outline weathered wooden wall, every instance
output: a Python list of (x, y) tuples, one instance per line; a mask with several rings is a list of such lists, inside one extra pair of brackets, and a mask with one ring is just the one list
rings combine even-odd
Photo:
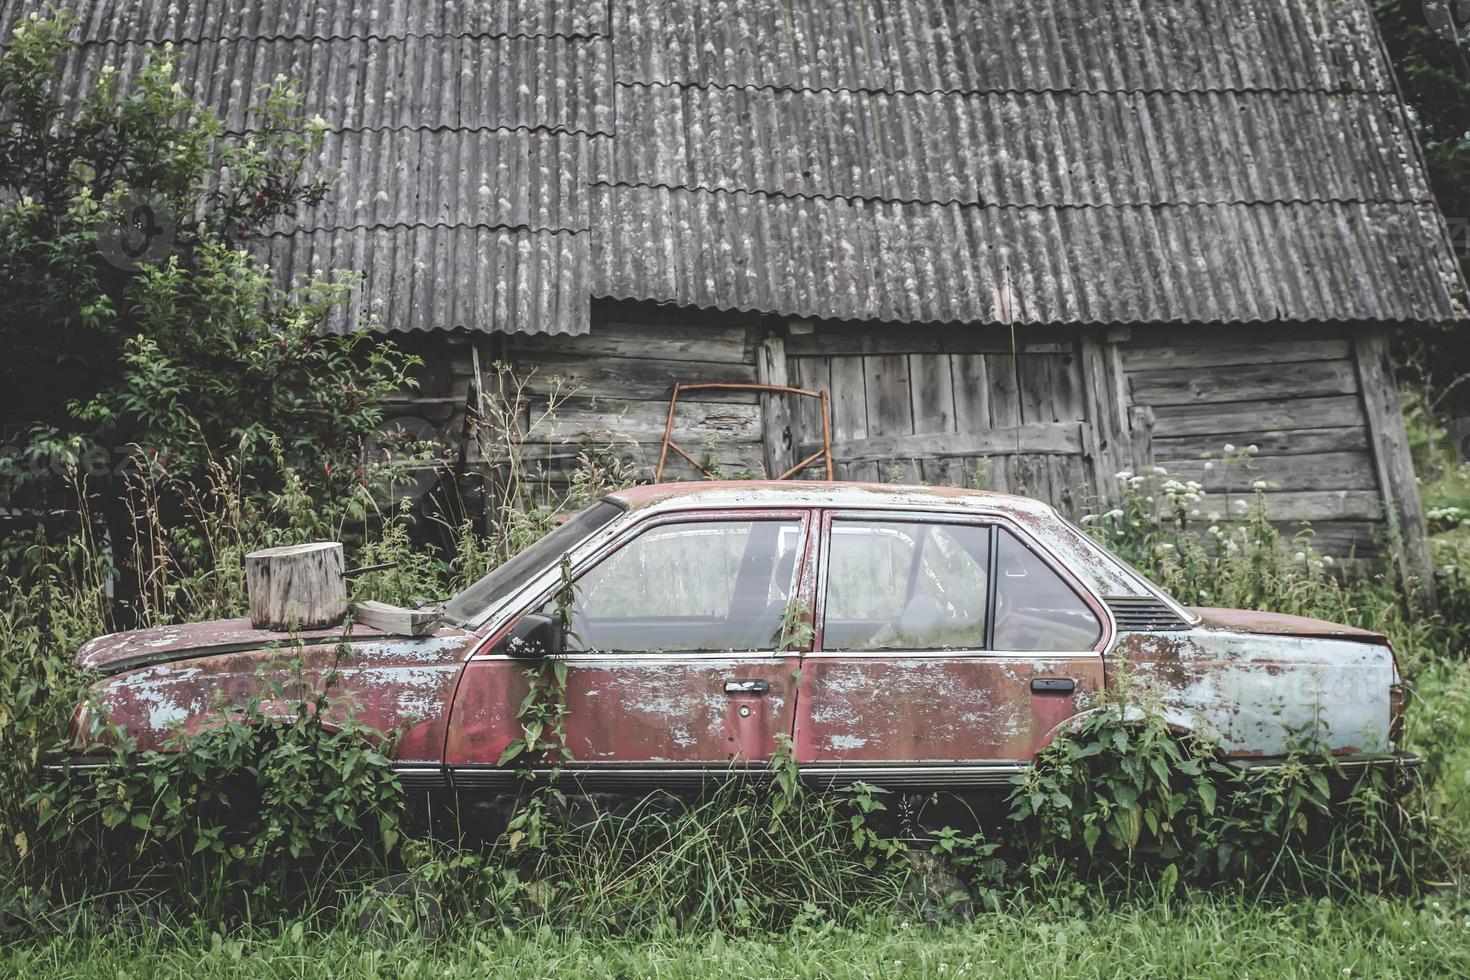
[[(770, 324), (761, 316), (680, 311), (648, 305), (599, 304), (592, 333), (582, 337), (512, 336), (501, 339), (495, 355), (528, 382), (533, 397), (522, 417), (530, 437), (531, 458), (554, 480), (564, 479), (583, 451), (609, 449), (650, 478), (658, 461), (672, 387), (677, 382), (754, 382), (756, 378), (755, 346)], [(675, 417), (674, 439), (713, 470), (729, 478), (764, 476), (761, 410), (757, 394), (746, 392), (712, 392), (682, 400)], [(665, 479), (694, 479), (701, 475), (689, 464), (671, 453)]]
[[(1201, 482), (1211, 496), (1209, 509), (1225, 511), (1236, 501), (1252, 499), (1256, 483), (1264, 482), (1268, 514), (1285, 524), (1311, 523), (1318, 547), (1332, 554), (1377, 554), (1384, 511), (1351, 336), (1345, 327), (1294, 330), (1284, 339), (1282, 330), (1240, 329), (1207, 333), (1141, 327), (1115, 332), (1130, 403), (1148, 430), (1134, 436), (1151, 442), (1153, 460), (1181, 478)], [(1252, 446), (1257, 450), (1246, 459), (1228, 462), (1227, 446), (1237, 454)]]
[[(1007, 329), (992, 326), (971, 328), (895, 326), (816, 325), (783, 339), (791, 381), (800, 387), (830, 392), (833, 448), (839, 479), (964, 485), (1026, 494), (1048, 499), (1073, 515), (1093, 504), (1094, 481), (1087, 450), (1089, 434), (1086, 392), (1076, 331), (1026, 330), (1013, 340)], [(820, 443), (820, 425), (816, 402), (799, 402), (795, 418), (798, 452), (803, 457)]]
[[(1001, 326), (931, 326), (828, 323), (621, 303), (598, 303), (590, 336), (449, 337), (439, 360), (428, 350), (430, 380), (414, 400), (439, 414), (447, 431), (458, 425), (466, 397), (475, 400), (471, 357), (480, 358), (483, 388), (495, 398), (497, 360), (530, 382), (518, 420), (537, 471), (553, 483), (564, 483), (587, 450), (608, 450), (649, 478), (654, 473), (674, 382), (776, 382), (829, 392), (833, 449), (838, 479), (966, 485), (1034, 495), (1077, 517), (1116, 491), (1116, 473), (1156, 465), (1209, 491), (1200, 516), (1225, 515), (1262, 482), (1270, 515), (1289, 533), (1309, 523), (1320, 551), (1337, 556), (1376, 557), (1393, 531), (1413, 541), (1423, 536), (1382, 334), (1342, 325), (1181, 329), (1176, 326), (1011, 331)], [(747, 392), (712, 392), (682, 401), (675, 416), (674, 439), (724, 477), (760, 476), (787, 468), (821, 444), (817, 401), (764, 399)], [(696, 478), (695, 469), (671, 453), (665, 479)], [(1228, 447), (1257, 449), (1247, 459), (1228, 462)]]

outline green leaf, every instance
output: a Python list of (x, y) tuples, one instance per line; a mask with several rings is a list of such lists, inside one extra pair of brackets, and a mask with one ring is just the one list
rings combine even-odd
[(1213, 815), (1216, 803), (1216, 790), (1213, 784), (1207, 780), (1201, 780), (1197, 785), (1197, 790), (1203, 809), (1207, 815)]

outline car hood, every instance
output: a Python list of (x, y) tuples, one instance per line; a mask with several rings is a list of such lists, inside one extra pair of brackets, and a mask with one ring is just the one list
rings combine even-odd
[[(286, 650), (297, 644), (320, 645), (341, 642), (359, 642), (384, 638), (387, 633), (359, 624), (353, 626), (349, 636), (340, 627), (284, 633), (253, 628), (248, 618), (241, 618), (150, 628), (110, 634), (92, 640), (81, 647), (74, 661), (79, 668), (104, 674), (113, 674), (142, 666), (214, 655), (279, 647)], [(441, 627), (439, 632), (464, 633), (456, 627)]]
[(1349, 640), (1370, 643), (1387, 643), (1383, 634), (1317, 619), (1301, 616), (1255, 611), (1206, 607), (1190, 609), (1207, 628), (1256, 635), (1311, 637)]

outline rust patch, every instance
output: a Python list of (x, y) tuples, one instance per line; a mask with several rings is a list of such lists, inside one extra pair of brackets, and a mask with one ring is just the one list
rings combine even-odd
[(1206, 627), (1237, 633), (1268, 636), (1293, 636), (1356, 640), (1372, 643), (1388, 643), (1384, 634), (1307, 617), (1258, 611), (1216, 608), (1195, 608), (1190, 611), (1197, 615)]

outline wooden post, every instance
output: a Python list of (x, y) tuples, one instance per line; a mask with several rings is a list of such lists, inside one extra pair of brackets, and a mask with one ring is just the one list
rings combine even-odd
[(245, 556), (245, 568), (252, 625), (256, 628), (279, 631), (318, 629), (342, 623), (347, 610), (343, 547), (337, 542), (319, 542), (258, 550)]
[[(768, 478), (774, 479), (789, 471), (798, 462), (793, 433), (793, 424), (790, 395), (767, 393), (760, 396), (765, 469)], [(772, 336), (764, 340), (757, 351), (757, 381), (763, 384), (789, 386), (787, 361), (783, 337)]]
[(1084, 330), (1080, 337), (1082, 375), (1085, 392), (1083, 404), (1088, 417), (1083, 431), (1089, 435), (1095, 487), (1103, 502), (1115, 502), (1120, 489), (1115, 475), (1124, 469), (1131, 450), (1125, 427), (1120, 429), (1119, 421), (1123, 414), (1116, 403), (1119, 394), (1111, 374), (1107, 348), (1117, 346), (1106, 343), (1097, 333)]
[(1386, 332), (1378, 328), (1361, 328), (1354, 332), (1354, 347), (1366, 418), (1389, 532), (1402, 574), (1412, 590), (1418, 592), (1432, 609), (1436, 605), (1434, 572), (1428, 546), (1428, 537), (1396, 385), (1394, 380)]
[(1143, 474), (1153, 463), (1152, 435), (1155, 422), (1155, 414), (1152, 406), (1133, 406), (1129, 408), (1130, 420), (1130, 448), (1132, 456), (1132, 469), (1135, 474)]

